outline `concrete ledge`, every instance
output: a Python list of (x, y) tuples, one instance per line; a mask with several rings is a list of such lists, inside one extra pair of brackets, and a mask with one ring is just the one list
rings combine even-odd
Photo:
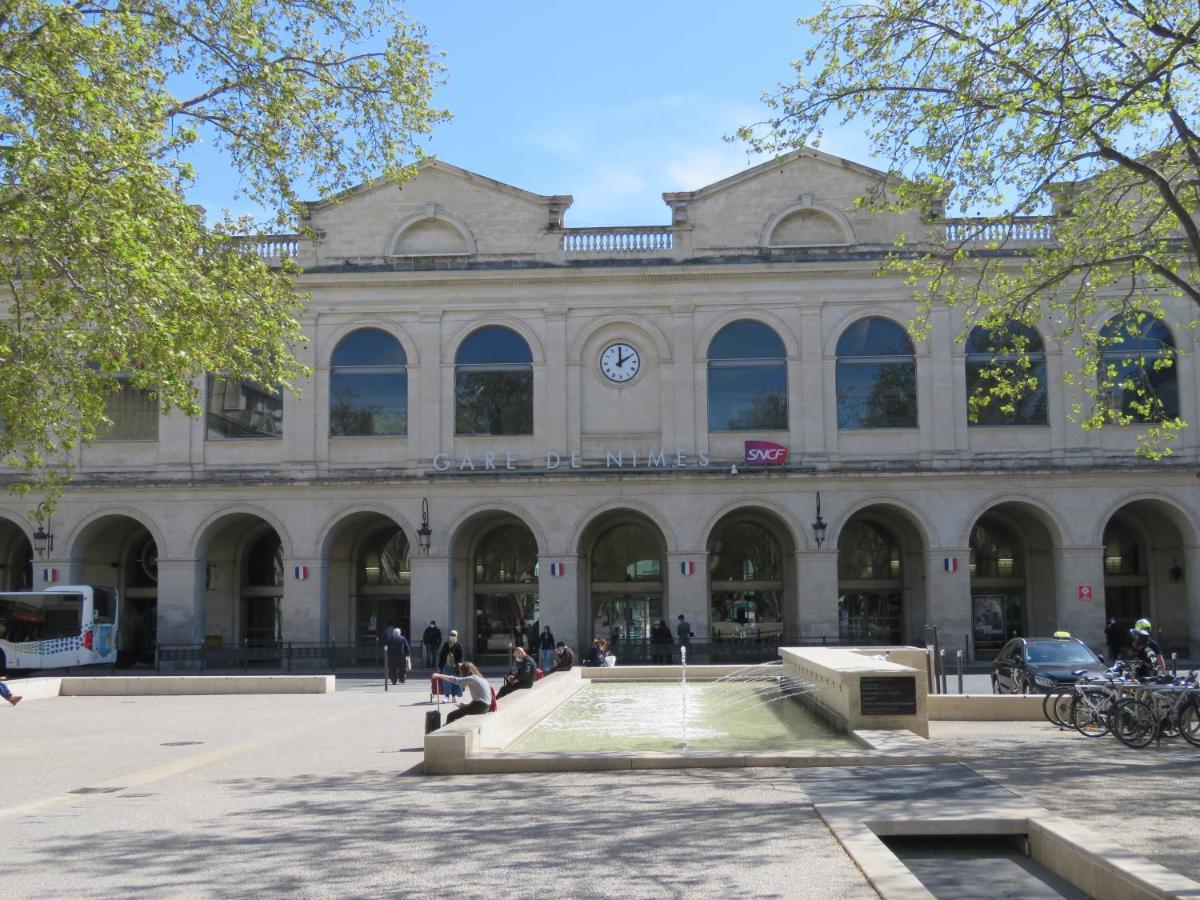
[[(615, 667), (581, 667), (571, 671), (578, 671), (583, 680), (594, 681), (664, 681), (679, 682), (684, 669), (681, 665), (625, 666), (619, 665)], [(707, 681), (735, 675), (750, 677), (777, 677), (786, 673), (783, 667), (777, 664), (753, 664), (744, 666), (726, 665), (688, 665), (686, 670), (689, 681)]]
[(42, 699), (60, 696), (121, 696), (271, 694), (322, 694), (336, 692), (336, 677), (332, 675), (267, 675), (261, 676), (131, 676), (30, 678), (8, 682), (11, 690), (25, 699)]
[[(19, 679), (5, 682), (14, 695), (22, 696), (22, 702), (52, 698), (60, 695), (62, 677), (37, 677), (35, 678)], [(0, 708), (7, 709), (11, 708), (10, 704), (0, 702)]]
[(1043, 695), (938, 694), (928, 696), (929, 719), (939, 721), (1044, 721), (1042, 708)]

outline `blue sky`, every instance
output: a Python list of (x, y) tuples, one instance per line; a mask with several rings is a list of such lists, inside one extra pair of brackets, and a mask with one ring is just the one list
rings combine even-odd
[[(763, 160), (749, 157), (744, 146), (725, 143), (723, 136), (766, 115), (759, 95), (791, 75), (791, 61), (801, 56), (809, 38), (794, 21), (814, 8), (813, 0), (754, 0), (737, 8), (727, 2), (654, 3), (619, 0), (596, 4), (526, 0), (504, 3), (475, 0), (408, 0), (408, 14), (426, 24), (430, 42), (445, 54), (447, 83), (436, 94), (436, 104), (451, 109), (454, 120), (437, 128), (426, 150), (451, 163), (534, 192), (575, 196), (566, 220), (569, 226), (665, 224), (669, 214), (660, 197), (664, 191), (693, 190)], [(235, 197), (236, 182), (220, 159), (202, 153), (192, 199), (211, 210), (252, 211)], [(824, 150), (869, 163), (854, 129), (838, 129), (821, 144)]]

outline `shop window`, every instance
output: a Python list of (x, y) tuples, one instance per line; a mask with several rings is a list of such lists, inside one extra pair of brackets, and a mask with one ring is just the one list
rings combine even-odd
[(403, 347), (393, 336), (379, 329), (365, 328), (354, 332), (341, 340), (332, 354), (330, 377), (330, 435), (335, 436), (399, 436), (407, 434), (407, 360)]
[(969, 421), (970, 426), (1015, 425), (1046, 425), (1048, 421), (1047, 409), (1046, 362), (1043, 342), (1037, 331), (1019, 322), (1011, 321), (1004, 328), (991, 330), (979, 326), (972, 330), (965, 344)]
[(1111, 319), (1101, 332), (1102, 347), (1100, 379), (1105, 406), (1132, 422), (1160, 421), (1179, 417), (1178, 381), (1175, 343), (1169, 330), (1163, 322), (1147, 316), (1139, 321), (1131, 317)]
[(207, 402), (207, 439), (279, 439), (282, 434), (283, 404), (282, 392), (265, 388), (250, 380), (229, 378), (223, 375), (210, 375), (208, 379)]
[(511, 329), (500, 326), (487, 326), (472, 333), (461, 345), (456, 356), (455, 405), (456, 435), (533, 435), (533, 373), (531, 352), (525, 340)]
[(713, 338), (708, 351), (708, 404), (709, 430), (713, 432), (783, 430), (788, 428), (788, 404), (786, 351), (782, 341), (776, 332), (764, 324), (749, 320), (740, 320), (726, 326)]
[(903, 328), (888, 319), (873, 317), (857, 321), (842, 334), (837, 345), (836, 392), (839, 429), (912, 428), (917, 426), (916, 364), (912, 343)]

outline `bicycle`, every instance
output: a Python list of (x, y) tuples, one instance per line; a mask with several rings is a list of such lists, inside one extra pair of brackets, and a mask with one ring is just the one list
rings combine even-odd
[(1197, 682), (1195, 671), (1187, 677), (1167, 685), (1143, 686), (1136, 697), (1126, 698), (1117, 703), (1112, 718), (1112, 730), (1117, 739), (1131, 748), (1141, 749), (1162, 738), (1180, 735), (1191, 744), (1200, 747), (1200, 686)]

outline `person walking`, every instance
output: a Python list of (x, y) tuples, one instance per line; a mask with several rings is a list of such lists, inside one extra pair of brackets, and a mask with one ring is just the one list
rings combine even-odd
[(432, 670), (436, 667), (439, 648), (442, 642), (442, 633), (435, 620), (431, 620), (429, 624), (425, 629), (422, 636), (423, 656), (424, 667)]
[(14, 695), (8, 687), (8, 686), (3, 683), (4, 676), (0, 676), (0, 698), (2, 698), (8, 702), (13, 706), (17, 705), (22, 699), (22, 695)]
[(690, 625), (682, 613), (678, 617), (678, 623), (676, 627), (676, 631), (680, 647), (685, 648), (690, 647), (690, 641), (693, 636), (692, 629)]
[(1105, 630), (1106, 640), (1110, 654), (1109, 663), (1115, 663), (1119, 660), (1121, 651), (1130, 644), (1128, 631), (1115, 617), (1111, 617)]
[(547, 624), (544, 628), (539, 638), (538, 647), (540, 658), (540, 668), (545, 672), (551, 671), (554, 663), (555, 640), (550, 628)]
[(405, 683), (408, 669), (411, 664), (410, 658), (411, 648), (409, 642), (399, 627), (389, 626), (385, 631), (387, 651), (388, 669), (388, 677), (392, 684)]
[[(441, 646), (437, 661), (437, 669), (444, 674), (457, 677), (458, 667), (463, 661), (463, 649), (458, 640), (458, 631), (451, 628), (446, 642)], [(448, 680), (444, 686), (446, 695), (455, 698), (462, 696), (462, 688), (456, 683)]]
[(651, 627), (650, 639), (652, 654), (652, 663), (656, 665), (670, 665), (674, 642), (670, 629), (661, 619)]

